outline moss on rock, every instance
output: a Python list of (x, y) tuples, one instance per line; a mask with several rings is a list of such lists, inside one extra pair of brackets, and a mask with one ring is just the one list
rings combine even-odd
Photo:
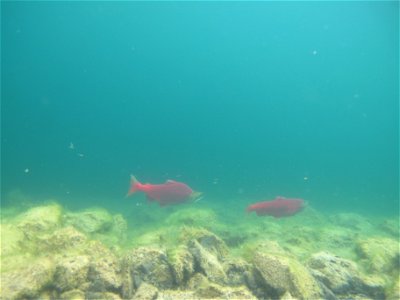
[(398, 274), (399, 265), (400, 259), (400, 253), (399, 242), (392, 239), (386, 238), (377, 237), (373, 237), (358, 241), (356, 246), (356, 250), (363, 264), (369, 272), (373, 272), (381, 274)]
[(300, 299), (316, 299), (321, 298), (322, 294), (318, 284), (306, 268), (297, 261), (291, 258), (285, 256), (281, 256), (257, 252), (254, 257), (253, 264), (256, 271), (256, 276), (259, 284), (264, 291), (263, 297), (279, 298), (288, 292), (293, 296)]

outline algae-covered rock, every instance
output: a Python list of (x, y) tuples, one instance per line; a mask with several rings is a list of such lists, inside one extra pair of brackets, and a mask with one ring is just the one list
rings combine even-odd
[(321, 298), (322, 294), (318, 284), (306, 268), (297, 261), (288, 257), (257, 252), (254, 257), (253, 262), (258, 283), (264, 291), (263, 297), (279, 298), (288, 292), (293, 296), (299, 299), (316, 299)]
[(181, 245), (176, 248), (168, 252), (168, 257), (169, 261), (172, 268), (177, 285), (182, 285), (187, 282), (194, 272), (194, 268), (195, 268), (193, 255), (189, 251), (185, 245)]
[(112, 233), (120, 239), (120, 241), (124, 242), (126, 240), (127, 236), (128, 225), (127, 222), (124, 217), (120, 214), (117, 214), (113, 216)]
[(78, 255), (64, 258), (57, 263), (56, 270), (54, 276), (54, 285), (58, 291), (63, 292), (70, 290), (77, 289), (85, 290), (88, 286), (87, 277), (89, 266), (90, 260), (88, 256), (82, 255)]
[(400, 234), (400, 227), (399, 220), (398, 218), (396, 219), (389, 219), (385, 220), (379, 224), (379, 228), (383, 231), (393, 236), (394, 237), (398, 238)]
[(201, 286), (196, 290), (195, 294), (198, 298), (203, 299), (257, 299), (246, 287), (224, 287), (219, 285), (215, 283), (210, 283), (205, 286)]
[(119, 271), (119, 266), (117, 258), (110, 252), (108, 255), (102, 257), (98, 257), (92, 260), (89, 265), (88, 273), (87, 277), (90, 284), (89, 290), (97, 291), (102, 292), (110, 291), (115, 292), (119, 291), (122, 283), (121, 282)]
[(80, 300), (85, 299), (85, 292), (78, 289), (73, 289), (75, 290), (70, 290), (61, 294), (60, 296), (60, 300)]
[(354, 230), (362, 231), (365, 230), (370, 230), (373, 226), (370, 221), (366, 218), (354, 213), (340, 213), (330, 217), (330, 219), (334, 224), (347, 228)]
[(395, 273), (399, 269), (400, 257), (399, 242), (388, 238), (380, 238), (374, 237), (358, 241), (356, 247), (357, 252), (368, 271), (377, 273), (382, 274), (388, 274)]
[(90, 292), (85, 293), (85, 297), (82, 299), (89, 300), (120, 300), (122, 299), (119, 294), (108, 292), (94, 292), (88, 291)]
[(359, 272), (355, 263), (351, 261), (344, 259), (326, 252), (321, 252), (313, 255), (309, 260), (308, 265), (310, 267), (311, 273), (316, 279), (336, 295), (346, 298), (352, 298), (357, 296), (364, 297), (370, 297), (376, 299), (383, 299), (384, 297), (382, 285), (363, 278)]
[(131, 297), (133, 292), (144, 282), (150, 283), (159, 289), (169, 289), (175, 286), (173, 273), (172, 269), (168, 262), (166, 254), (160, 250), (141, 247), (142, 248), (135, 249), (126, 255), (122, 262), (124, 280), (123, 278), (123, 297)]
[(152, 300), (157, 298), (158, 294), (158, 289), (154, 286), (150, 284), (143, 282), (138, 289), (135, 294), (133, 298), (136, 300)]
[(104, 232), (108, 230), (112, 227), (113, 222), (113, 218), (111, 214), (107, 210), (98, 208), (96, 209), (90, 209), (80, 212), (73, 213), (71, 212), (67, 213), (63, 216), (63, 220), (66, 225), (70, 225), (87, 234), (98, 233)]
[(202, 228), (191, 228), (185, 227), (181, 232), (181, 238), (182, 242), (187, 242), (195, 240), (200, 244), (202, 248), (206, 250), (210, 253), (217, 257), (217, 259), (222, 260), (228, 253), (228, 248), (224, 242), (217, 236), (209, 231)]
[(47, 259), (42, 259), (34, 262), (24, 268), (1, 274), (1, 281), (0, 290), (1, 299), (7, 300), (10, 299), (16, 299), (37, 298), (42, 290), (49, 284), (51, 283), (54, 272), (54, 266), (51, 260)]
[(255, 299), (255, 296), (244, 286), (238, 286), (234, 287), (228, 286), (223, 286), (209, 281), (207, 277), (200, 273), (196, 273), (189, 281), (186, 287), (189, 291), (194, 291), (194, 295), (186, 299)]
[(21, 251), (21, 247), (24, 239), (24, 235), (22, 231), (18, 228), (12, 224), (0, 224), (0, 229), (1, 237), (0, 241), (1, 247), (0, 246), (1, 251), (0, 254), (2, 258), (5, 256), (15, 254), (20, 252)]
[(227, 277), (227, 281), (228, 285), (233, 286), (239, 286), (248, 285), (252, 280), (253, 273), (253, 269), (252, 265), (248, 263), (243, 260), (237, 258), (228, 260), (223, 263), (223, 268), (225, 273)]
[(192, 240), (188, 245), (189, 250), (193, 256), (196, 264), (206, 276), (209, 280), (214, 282), (221, 283), (227, 283), (227, 277), (221, 264), (217, 256), (216, 256), (207, 250), (196, 240)]
[(201, 273), (195, 273), (190, 279), (187, 284), (186, 287), (188, 290), (194, 290), (200, 287), (201, 286), (205, 286), (209, 284), (209, 281), (206, 276)]
[(36, 246), (36, 250), (40, 253), (60, 253), (69, 249), (78, 247), (83, 245), (87, 241), (87, 237), (83, 234), (75, 229), (74, 227), (68, 226), (59, 229), (51, 233), (45, 234), (39, 237), (35, 242)]
[(166, 224), (170, 226), (172, 225), (198, 226), (208, 228), (212, 228), (217, 222), (217, 216), (214, 210), (209, 209), (205, 209), (195, 208), (189, 207), (191, 208), (185, 208), (178, 210), (170, 215), (166, 220)]
[(386, 295), (387, 293), (387, 295), (386, 299), (391, 300), (396, 300), (400, 299), (400, 276), (398, 276), (396, 280), (388, 289)]
[(163, 290), (158, 293), (157, 300), (186, 300), (197, 299), (194, 294), (194, 291), (186, 290)]
[(62, 213), (62, 210), (60, 206), (56, 204), (51, 204), (49, 205), (36, 207), (32, 208), (16, 217), (16, 222), (17, 226), (25, 235), (25, 237), (30, 238), (37, 235), (37, 234), (47, 232), (55, 228), (60, 225)]

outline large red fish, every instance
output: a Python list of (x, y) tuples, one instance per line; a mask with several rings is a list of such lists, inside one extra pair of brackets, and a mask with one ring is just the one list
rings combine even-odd
[(198, 201), (201, 194), (200, 192), (194, 192), (189, 186), (184, 183), (171, 180), (167, 180), (164, 184), (148, 184), (150, 183), (143, 184), (138, 181), (132, 174), (131, 176), (131, 185), (127, 195), (128, 197), (138, 191), (143, 191), (146, 195), (148, 200), (158, 202), (160, 206), (163, 206), (171, 204), (176, 204), (192, 200)]
[(274, 200), (270, 201), (259, 202), (254, 204), (247, 207), (247, 211), (250, 212), (255, 211), (258, 216), (262, 216), (267, 215), (272, 216), (276, 218), (291, 216), (301, 211), (304, 207), (304, 200), (300, 199), (289, 199), (282, 197), (276, 197)]

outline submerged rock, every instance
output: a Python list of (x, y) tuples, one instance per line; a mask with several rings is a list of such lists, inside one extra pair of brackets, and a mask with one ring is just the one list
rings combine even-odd
[(379, 238), (375, 237), (362, 240), (358, 241), (356, 246), (356, 250), (363, 262), (368, 271), (373, 272), (380, 274), (390, 275), (391, 274), (398, 275), (398, 270), (400, 266), (400, 247), (399, 242), (388, 238)]
[(52, 282), (54, 271), (54, 266), (50, 259), (41, 259), (29, 265), (25, 268), (1, 274), (1, 281), (0, 290), (1, 299), (7, 300), (10, 299), (18, 299), (37, 298), (43, 289)]
[(141, 248), (135, 249), (128, 253), (122, 261), (123, 282), (122, 283), (123, 298), (130, 298), (133, 294), (140, 286), (144, 282), (151, 284), (160, 289), (169, 289), (175, 286), (175, 283), (172, 269), (168, 262), (166, 254), (160, 250), (147, 248)]
[(256, 299), (254, 295), (245, 287), (227, 287), (221, 286), (215, 283), (210, 283), (207, 285), (201, 286), (196, 290), (195, 295), (200, 299)]
[(221, 264), (216, 255), (213, 254), (207, 250), (196, 240), (192, 240), (188, 245), (189, 250), (193, 256), (195, 260), (195, 264), (206, 276), (210, 280), (214, 282), (221, 283), (227, 283), (227, 277)]
[(24, 240), (24, 233), (20, 229), (15, 226), (11, 224), (1, 224), (0, 227), (1, 238), (0, 241), (0, 254), (3, 259), (4, 256), (11, 255), (15, 255), (15, 254), (20, 252), (22, 248), (22, 244)]
[(186, 284), (186, 283), (195, 271), (195, 264), (193, 256), (189, 251), (187, 247), (182, 245), (174, 249), (168, 253), (168, 258), (173, 271), (176, 283), (178, 286)]
[(334, 224), (347, 228), (354, 230), (361, 231), (366, 230), (370, 230), (373, 226), (366, 218), (354, 213), (340, 213), (330, 217), (330, 219)]
[(228, 285), (233, 286), (242, 286), (249, 285), (250, 282), (252, 282), (253, 270), (252, 265), (240, 259), (231, 259), (223, 262), (223, 268), (225, 273), (227, 277), (227, 281)]
[(223, 260), (228, 253), (228, 248), (222, 239), (221, 239), (213, 233), (209, 231), (202, 228), (191, 228), (185, 227), (181, 233), (181, 240), (184, 242), (191, 242), (195, 240), (199, 243), (201, 247), (213, 255), (217, 257), (218, 260)]
[(166, 220), (166, 224), (170, 226), (172, 225), (176, 225), (183, 226), (181, 225), (192, 226), (200, 226), (205, 228), (209, 228), (217, 224), (217, 217), (214, 211), (210, 209), (190, 208), (183, 208), (178, 210), (170, 215)]
[(313, 255), (309, 260), (308, 265), (310, 267), (311, 273), (317, 280), (336, 295), (342, 298), (366, 297), (370, 297), (374, 299), (384, 299), (383, 286), (378, 283), (374, 283), (370, 280), (364, 279), (359, 272), (355, 263), (351, 261), (344, 259), (326, 252), (321, 252)]
[(157, 288), (154, 286), (150, 284), (143, 282), (135, 293), (133, 298), (136, 300), (152, 300), (157, 298), (158, 294), (159, 293)]
[(108, 255), (98, 257), (90, 262), (88, 272), (87, 278), (90, 283), (89, 290), (91, 291), (104, 292), (108, 291), (113, 292), (119, 292), (122, 284), (120, 276), (120, 272), (118, 261), (116, 257), (109, 251)]
[(78, 255), (64, 258), (57, 263), (53, 284), (59, 292), (63, 292), (71, 290), (76, 289), (86, 290), (87, 286), (88, 286), (87, 275), (89, 269), (89, 265), (90, 261), (89, 257), (85, 255)]
[(78, 289), (73, 289), (75, 290), (70, 290), (61, 294), (60, 296), (60, 300), (80, 300), (85, 299), (85, 292)]
[(238, 286), (234, 287), (230, 286), (223, 286), (209, 281), (207, 277), (206, 277), (200, 273), (196, 273), (189, 281), (186, 287), (189, 291), (194, 291), (194, 294), (190, 297), (184, 299), (255, 299), (255, 296), (244, 286)]
[(41, 253), (61, 253), (67, 250), (81, 246), (87, 241), (87, 237), (83, 234), (72, 227), (68, 226), (57, 230), (51, 233), (43, 235), (37, 238), (35, 242), (36, 247), (36, 252)]
[(54, 204), (50, 204), (52, 205), (40, 206), (32, 208), (16, 217), (17, 227), (24, 233), (25, 237), (29, 239), (41, 233), (47, 232), (55, 228), (60, 225), (61, 220), (62, 212), (61, 206)]
[[(281, 298), (287, 291), (296, 298), (301, 299), (318, 299), (322, 297), (322, 293), (317, 282), (303, 265), (291, 258), (272, 254), (268, 254), (257, 252), (254, 257), (253, 262), (255, 272), (256, 280), (263, 293), (260, 297), (265, 298)], [(259, 293), (259, 291), (254, 292)]]
[(194, 294), (194, 291), (182, 290), (163, 290), (165, 291), (160, 291), (157, 296), (157, 300), (184, 300), (197, 299)]
[(385, 232), (397, 238), (398, 238), (400, 234), (400, 230), (399, 221), (398, 219), (388, 219), (379, 224), (379, 228)]
[(117, 294), (109, 292), (87, 292), (85, 295), (85, 297), (83, 299), (87, 300), (100, 300), (98, 299), (105, 300), (122, 300), (122, 298)]
[(80, 212), (73, 213), (71, 212), (67, 213), (63, 216), (63, 220), (66, 225), (70, 225), (87, 234), (98, 233), (104, 232), (108, 230), (112, 227), (113, 222), (113, 218), (111, 214), (107, 210), (103, 209), (90, 209)]

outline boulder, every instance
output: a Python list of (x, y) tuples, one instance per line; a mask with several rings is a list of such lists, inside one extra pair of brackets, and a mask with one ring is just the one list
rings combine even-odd
[(173, 250), (168, 252), (168, 259), (172, 268), (174, 275), (176, 284), (179, 286), (183, 285), (187, 282), (194, 272), (195, 265), (194, 264), (194, 258), (185, 245), (181, 245)]
[(152, 285), (147, 283), (143, 282), (138, 289), (135, 294), (133, 298), (136, 300), (153, 300), (157, 298), (158, 294), (158, 289)]
[(370, 280), (362, 278), (355, 263), (351, 261), (344, 259), (326, 252), (320, 252), (313, 255), (308, 262), (311, 273), (317, 280), (336, 295), (343, 298), (364, 297), (370, 297), (374, 299), (384, 299), (383, 286)]
[(389, 219), (385, 220), (379, 224), (379, 229), (391, 235), (396, 238), (398, 238), (400, 234), (399, 221), (398, 219)]
[(90, 261), (89, 256), (83, 255), (77, 255), (63, 258), (57, 263), (53, 283), (56, 288), (59, 292), (63, 292), (71, 290), (76, 289), (86, 290), (87, 286), (88, 286), (87, 277)]
[(67, 250), (81, 246), (88, 240), (85, 235), (75, 229), (74, 227), (68, 226), (57, 230), (51, 233), (45, 234), (37, 238), (35, 242), (35, 252), (42, 253), (52, 253), (52, 254), (65, 252)]
[(386, 293), (387, 295), (386, 299), (391, 300), (396, 300), (400, 299), (400, 275), (396, 280), (389, 288)]
[(398, 273), (400, 258), (399, 242), (395, 240), (387, 238), (376, 237), (372, 237), (357, 242), (356, 247), (357, 254), (360, 256), (362, 262), (368, 271), (373, 272), (379, 274), (384, 274), (388, 275), (392, 274), (396, 275)]
[(236, 259), (232, 259), (226, 260), (223, 264), (223, 269), (227, 277), (227, 284), (230, 286), (239, 286), (248, 285), (252, 280), (253, 270), (252, 265), (238, 258)]
[(178, 225), (181, 226), (183, 225), (188, 226), (194, 226), (200, 227), (209, 228), (213, 226), (217, 223), (217, 217), (214, 211), (210, 209), (203, 209), (190, 207), (188, 208), (183, 208), (178, 210), (170, 215), (166, 220), (166, 224), (170, 226)]
[(113, 292), (118, 293), (122, 284), (119, 271), (119, 264), (117, 259), (110, 251), (109, 254), (101, 257), (97, 257), (92, 260), (89, 265), (88, 274), (87, 278), (90, 283), (89, 289), (90, 291), (105, 292)]
[(16, 217), (16, 222), (17, 226), (24, 234), (27, 239), (30, 239), (37, 236), (38, 234), (48, 232), (59, 226), (61, 222), (62, 210), (60, 206), (56, 204), (50, 204), (52, 205), (40, 206), (32, 208)]
[(158, 293), (157, 300), (185, 300), (196, 299), (194, 291), (184, 290), (163, 290), (165, 291), (161, 291)]
[[(289, 257), (272, 254), (268, 254), (257, 252), (254, 257), (253, 262), (255, 270), (256, 281), (263, 292), (262, 298), (281, 298), (287, 291), (294, 297), (300, 299), (317, 299), (322, 297), (322, 293), (317, 282), (316, 281), (304, 266), (294, 259)], [(255, 293), (259, 293), (259, 291), (255, 291)]]
[(63, 293), (60, 295), (60, 300), (80, 300), (85, 299), (85, 292), (82, 291), (78, 289), (74, 289)]
[(257, 299), (246, 287), (224, 287), (219, 285), (215, 283), (210, 283), (207, 285), (201, 286), (196, 290), (195, 294), (198, 298), (203, 299)]
[(110, 230), (113, 224), (113, 218), (111, 214), (107, 210), (98, 208), (99, 209), (90, 209), (80, 212), (76, 212), (72, 213), (72, 212), (67, 213), (63, 216), (63, 220), (64, 224), (73, 226), (79, 230), (87, 234), (100, 233)]
[(10, 299), (16, 299), (37, 298), (45, 287), (52, 282), (54, 271), (54, 266), (50, 259), (41, 259), (34, 262), (24, 268), (1, 274), (1, 281), (0, 290), (1, 299), (7, 300)]
[(140, 285), (144, 282), (151, 284), (159, 289), (169, 289), (175, 286), (173, 270), (169, 264), (165, 253), (157, 249), (141, 247), (133, 250), (124, 257), (122, 261), (122, 268), (123, 280), (122, 284), (123, 296), (125, 298), (130, 298)]
[[(207, 250), (196, 240), (192, 240), (188, 245), (189, 251), (193, 255), (195, 263), (195, 269), (199, 269), (203, 273), (204, 273), (209, 280), (214, 282), (223, 284), (227, 282), (227, 277), (221, 264), (217, 256)], [(206, 242), (206, 246), (208, 245)]]
[(24, 233), (17, 227), (11, 224), (0, 224), (0, 231), (1, 235), (0, 244), (0, 254), (2, 258), (9, 255), (13, 255), (21, 251), (23, 240), (24, 242)]
[(90, 291), (85, 293), (85, 297), (80, 299), (91, 300), (122, 300), (122, 298), (117, 294), (109, 292), (94, 292)]
[(373, 225), (365, 218), (357, 214), (353, 213), (340, 213), (334, 215), (330, 217), (331, 222), (337, 225), (350, 229), (358, 231), (363, 231), (368, 230), (370, 231), (373, 227)]
[(185, 227), (181, 233), (181, 242), (190, 242), (196, 240), (201, 246), (205, 250), (217, 257), (218, 260), (223, 260), (228, 253), (228, 249), (225, 243), (219, 237), (212, 233), (202, 228), (191, 228)]

